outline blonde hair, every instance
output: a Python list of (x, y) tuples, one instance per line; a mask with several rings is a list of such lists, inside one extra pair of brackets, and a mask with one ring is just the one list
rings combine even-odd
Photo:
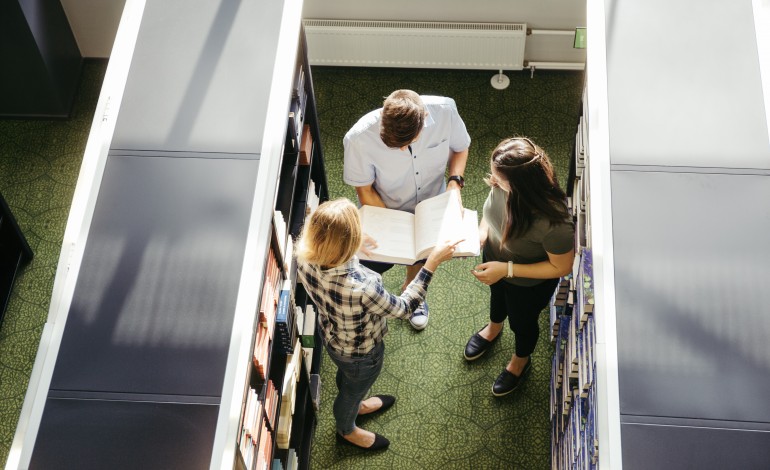
[(350, 260), (360, 248), (362, 241), (361, 223), (359, 213), (355, 205), (347, 199), (342, 198), (322, 203), (305, 223), (301, 236), (297, 243), (295, 253), (299, 262), (317, 265), (327, 268), (339, 266)]

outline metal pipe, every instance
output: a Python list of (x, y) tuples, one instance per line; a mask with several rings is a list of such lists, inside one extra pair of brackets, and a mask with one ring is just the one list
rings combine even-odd
[(529, 78), (533, 78), (536, 69), (553, 70), (585, 70), (585, 63), (561, 62), (541, 62), (525, 61), (524, 68), (529, 68), (531, 73)]
[(533, 35), (555, 35), (574, 36), (576, 30), (556, 30), (534, 29), (529, 29), (529, 33)]
[(523, 67), (532, 69), (537, 68), (537, 69), (556, 70), (585, 70), (585, 63), (563, 62), (546, 62), (526, 61)]

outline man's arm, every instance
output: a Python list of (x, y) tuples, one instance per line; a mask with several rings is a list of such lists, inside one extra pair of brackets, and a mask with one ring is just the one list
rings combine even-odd
[[(469, 151), (466, 149), (459, 152), (452, 152), (449, 158), (448, 171), (448, 176), (457, 175), (464, 176), (464, 173), (467, 161)], [(456, 181), (450, 181), (447, 185), (447, 190), (455, 189), (459, 191), (461, 189), (459, 185)]]
[(373, 185), (369, 185), (367, 186), (360, 186), (355, 188), (357, 193), (358, 198), (361, 205), (367, 205), (386, 208), (386, 207), (380, 196), (377, 191), (373, 187)]

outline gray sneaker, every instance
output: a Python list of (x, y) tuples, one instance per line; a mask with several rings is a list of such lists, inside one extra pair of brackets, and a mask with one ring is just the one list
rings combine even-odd
[(425, 329), (428, 323), (429, 315), (429, 311), (427, 303), (425, 301), (415, 310), (410, 318), (410, 323), (415, 330), (421, 330)]

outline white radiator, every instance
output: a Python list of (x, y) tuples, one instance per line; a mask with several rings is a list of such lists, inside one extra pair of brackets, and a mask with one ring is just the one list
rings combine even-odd
[(388, 21), (332, 20), (306, 19), (304, 25), (307, 38), (310, 65), (423, 68), (503, 70), (522, 70), (527, 28), (525, 24)]

